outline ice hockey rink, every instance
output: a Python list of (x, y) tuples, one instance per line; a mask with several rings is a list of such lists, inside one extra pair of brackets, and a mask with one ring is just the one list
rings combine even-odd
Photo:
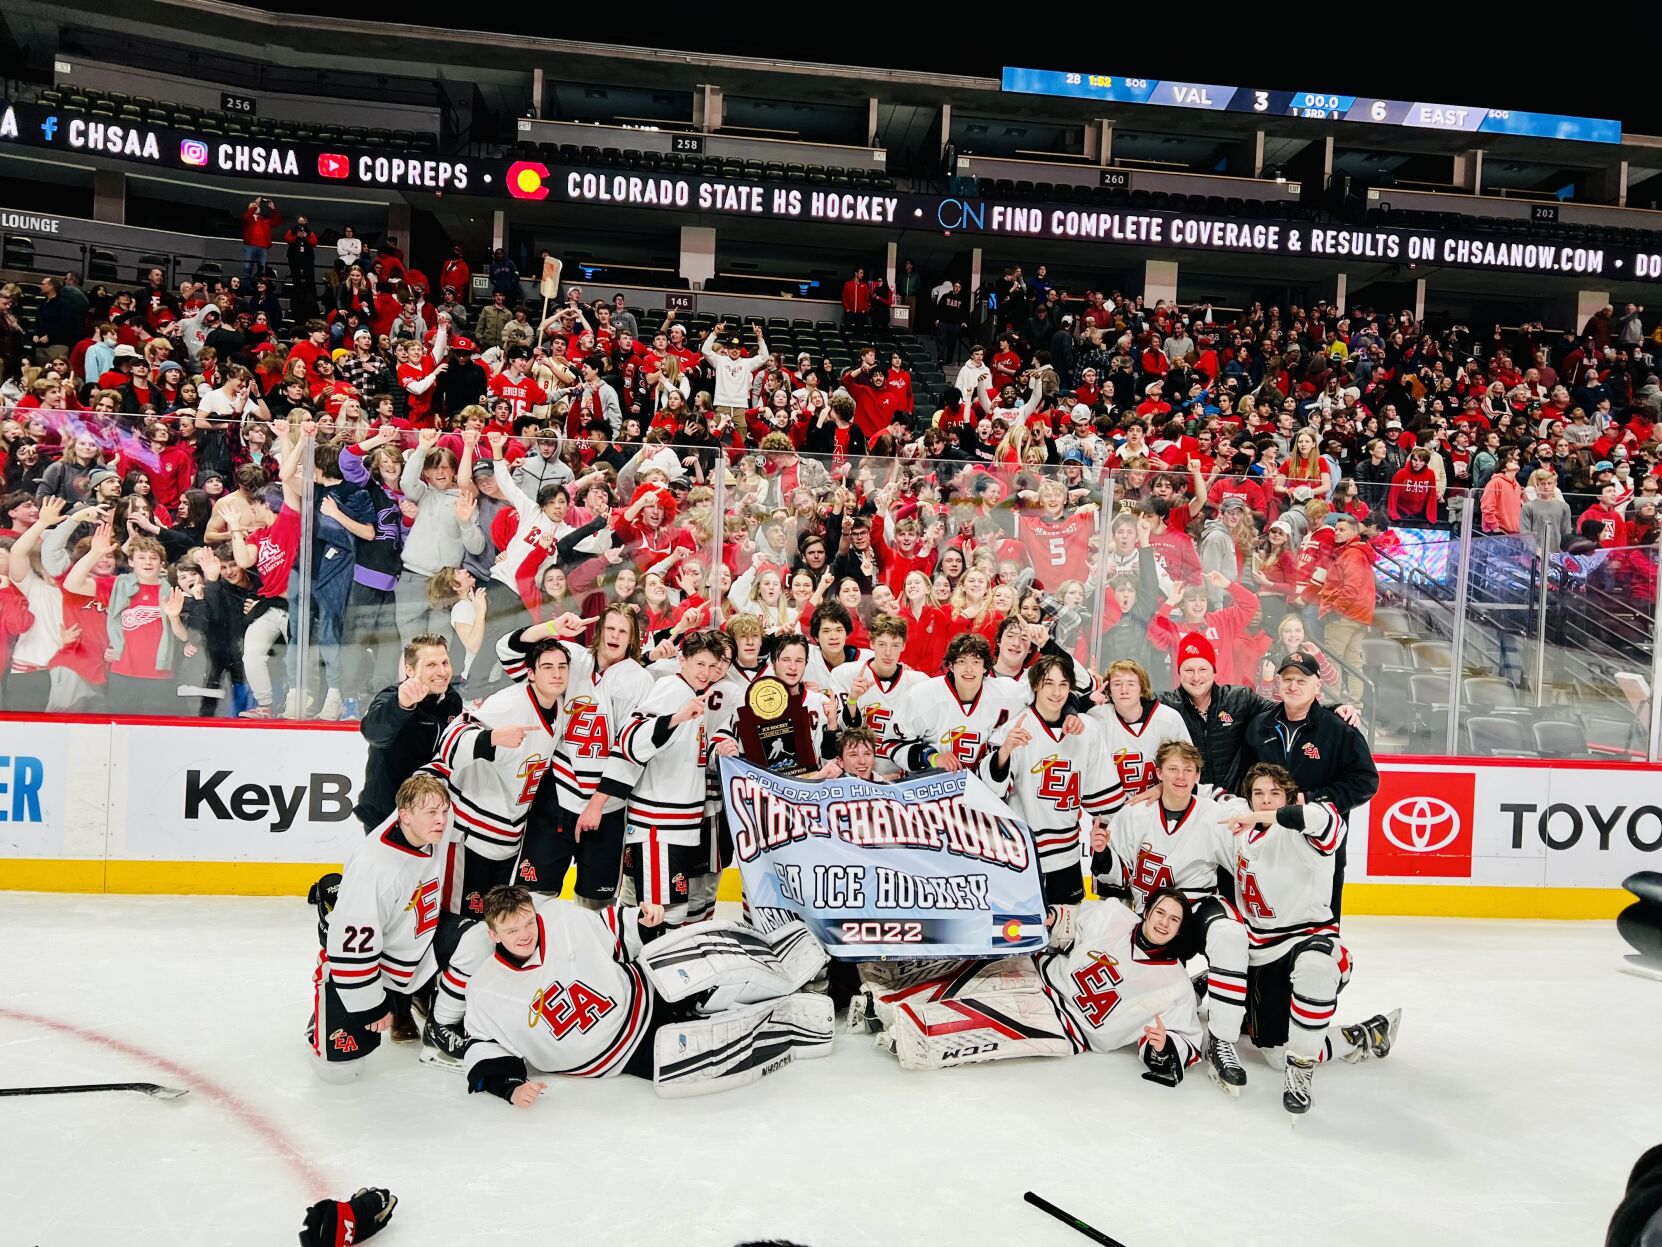
[(839, 1034), (837, 1051), (728, 1094), (663, 1102), (640, 1080), (558, 1081), (532, 1111), (464, 1093), (459, 1074), (418, 1066), (414, 1047), (385, 1045), (357, 1084), (330, 1088), (312, 1075), (302, 1037), (316, 947), (314, 914), (301, 900), (97, 897), (8, 894), (0, 902), (6, 985), (0, 997), (0, 1080), (9, 1087), (143, 1080), (190, 1088), (174, 1103), (124, 1093), (6, 1099), (0, 1113), (6, 1145), (0, 1172), (1, 1243), (59, 1247), (292, 1243), (308, 1202), (368, 1185), (389, 1186), (401, 1199), (385, 1247), (501, 1243), (729, 1245), (750, 1238), (789, 1238), (813, 1247), (936, 1244), (1065, 1247), (1088, 1240), (1022, 1203), (1030, 1188), (1131, 1247), (1200, 1242), (1335, 1244), (1598, 1244), (1634, 1158), (1662, 1137), (1652, 1036), (1662, 1032), (1662, 983), (1621, 973), (1623, 947), (1612, 924), (1358, 918), (1345, 924), (1358, 969), (1340, 1001), (1341, 1021), (1400, 1006), (1405, 1018), (1397, 1049), (1386, 1062), (1321, 1067), (1311, 1114), (1295, 1119), (1280, 1108), (1280, 1075), (1249, 1055), (1245, 1095), (1232, 1102), (1197, 1069), (1174, 1091), (1143, 1081), (1131, 1055), (1001, 1063), (930, 1074), (906, 1073), (862, 1035)]

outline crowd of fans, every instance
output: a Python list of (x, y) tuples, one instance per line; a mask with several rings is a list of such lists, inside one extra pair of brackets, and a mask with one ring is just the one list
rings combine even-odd
[[(916, 393), (902, 355), (866, 348), (851, 369), (770, 349), (760, 326), (641, 324), (621, 296), (587, 301), (576, 287), (545, 315), (501, 252), (488, 258), (489, 302), (471, 304), (471, 268), (457, 247), (435, 284), (389, 244), (369, 252), (348, 230), (321, 264), (311, 223), (261, 199), (245, 215), (246, 273), (168, 288), (159, 269), (135, 290), (46, 278), (38, 311), (23, 324), (16, 287), (0, 290), (1, 631), (4, 710), (349, 718), (396, 678), (402, 644), (433, 631), (450, 638), (455, 672), (478, 694), (501, 683), (493, 641), (517, 623), (632, 603), (654, 648), (734, 613), (760, 617), (766, 636), (814, 628), (826, 657), (862, 644), (877, 613), (908, 619), (907, 663), (933, 675), (952, 634), (978, 632), (1014, 671), (1047, 645), (1091, 666), (1134, 657), (1168, 685), (1178, 635), (1201, 630), (1219, 651), (1219, 680), (1273, 687), (1274, 662), (1291, 650), (1315, 656), (1329, 700), (1363, 702), (1362, 639), (1374, 615), (1377, 559), (1401, 548), (1406, 529), (1455, 529), (1473, 507), (1473, 531), (1553, 550), (1602, 551), (1607, 577), (1654, 600), (1662, 399), (1639, 309), (1604, 310), (1578, 334), (1428, 332), (1406, 312), (1254, 306), (1234, 314), (1095, 290), (1080, 298), (1016, 267), (973, 295), (951, 281), (925, 292), (909, 262), (894, 286), (856, 273), (842, 294), (850, 325), (874, 326), (896, 301), (923, 308), (952, 383), (937, 394)], [(314, 694), (299, 704), (302, 631)], [(288, 279), (268, 265), (286, 246)]]

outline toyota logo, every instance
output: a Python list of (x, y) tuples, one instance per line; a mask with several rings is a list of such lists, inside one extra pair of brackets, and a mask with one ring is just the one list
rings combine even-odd
[(1393, 846), (1410, 853), (1433, 853), (1445, 848), (1457, 838), (1461, 829), (1459, 815), (1450, 803), (1435, 797), (1418, 796), (1400, 799), (1386, 811), (1381, 820), (1381, 829), (1385, 837)]

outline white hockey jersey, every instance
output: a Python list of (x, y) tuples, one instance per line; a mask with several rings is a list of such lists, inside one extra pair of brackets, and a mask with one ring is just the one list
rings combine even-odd
[[(493, 943), (483, 922), (465, 932), (454, 960), (465, 1001), (465, 1027), (469, 1040), (463, 1059), (469, 1075), (480, 1062), (507, 1056), (520, 1057), (532, 1071), (581, 1077), (604, 1077), (620, 1073), (651, 1027), (652, 1001), (643, 974), (629, 959), (640, 952), (636, 909), (593, 911), (548, 896), (537, 901), (538, 944), (522, 963)], [(444, 1011), (453, 1013), (454, 987), (447, 983), (444, 995), (453, 998)]]
[[(1080, 733), (1072, 735), (1048, 724), (1031, 708), (1019, 711), (995, 732), (979, 768), (981, 775), (1032, 831), (1041, 871), (1047, 874), (1080, 869), (1081, 845), (1079, 833), (1081, 812), (1104, 819), (1119, 811), (1124, 797), (1096, 724), (1087, 718)], [(999, 767), (998, 752), (1011, 731), (1020, 724), (1026, 727), (1033, 739), (1011, 751), (1008, 767)]]
[[(897, 721), (911, 694), (930, 677), (915, 669), (898, 663), (895, 673), (887, 679), (877, 676), (870, 659), (856, 664), (845, 664), (832, 673), (831, 688), (835, 691), (842, 716), (839, 726), (856, 713), (861, 724), (879, 736), (880, 745), (892, 745), (899, 741)], [(856, 698), (850, 692), (861, 673), (870, 671), (874, 683)], [(889, 776), (899, 775), (901, 769), (887, 757), (878, 759), (877, 772)]]
[[(452, 823), (462, 834), (467, 849), (489, 860), (504, 861), (518, 854), (532, 802), (545, 775), (553, 766), (563, 707), (541, 708), (529, 686), (515, 684), (496, 692), (452, 723), (441, 736), (437, 754), (425, 769), (446, 780), (452, 799)], [(526, 725), (529, 729), (516, 749), (494, 746), (490, 739), (493, 728)]]
[[(578, 814), (597, 791), (617, 737), (641, 701), (650, 693), (656, 681), (638, 662), (626, 658), (615, 662), (596, 675), (594, 660), (589, 651), (568, 644), (572, 668), (568, 688), (562, 699), (559, 736), (552, 771), (561, 809)], [(609, 812), (623, 808), (622, 798), (608, 797), (604, 809)]]
[(1156, 700), (1144, 705), (1141, 719), (1129, 723), (1122, 719), (1112, 704), (1106, 703), (1092, 708), (1088, 716), (1098, 724), (1125, 794), (1129, 798), (1147, 790), (1157, 783), (1154, 759), (1161, 744), (1173, 740), (1192, 743), (1189, 731), (1179, 711)]
[(1203, 1037), (1192, 984), (1181, 962), (1141, 948), (1135, 938), (1141, 921), (1133, 911), (1115, 900), (1079, 906), (1075, 918), (1075, 937), (1070, 949), (1042, 953), (1036, 960), (1047, 993), (1077, 1051), (1108, 1052), (1134, 1043), (1141, 1049), (1143, 1031), (1158, 1015), (1185, 1068), (1201, 1057)]
[(949, 674), (924, 680), (910, 689), (897, 719), (896, 741), (884, 751), (907, 773), (927, 769), (931, 752), (951, 753), (967, 767), (976, 767), (996, 731), (1026, 705), (1025, 687), (1012, 681), (985, 679), (976, 697), (968, 702), (960, 701)]
[(424, 985), (435, 969), (432, 943), (441, 910), (441, 873), (445, 845), (414, 847), (403, 837), (396, 813), (358, 845), (343, 869), (334, 909), (329, 916), (324, 954), (326, 971), (346, 1008), (355, 1014), (383, 1013), (387, 990), (410, 994)]
[(1168, 813), (1160, 800), (1124, 808), (1112, 819), (1109, 847), (1113, 862), (1105, 869), (1100, 857), (1093, 866), (1095, 873), (1129, 889), (1140, 912), (1150, 892), (1165, 886), (1180, 889), (1191, 902), (1218, 893), (1217, 871), (1234, 871), (1234, 836), (1218, 821), (1226, 815), (1225, 807), (1207, 797), (1195, 795), (1181, 814)]
[(706, 772), (711, 741), (704, 715), (673, 726), (669, 719), (697, 693), (680, 674), (659, 681), (636, 708), (618, 736), (613, 754), (606, 765), (605, 780), (613, 790), (626, 787), (626, 840), (630, 843), (645, 842), (655, 835), (665, 844), (697, 845), (705, 806)]
[(1285, 806), (1271, 828), (1254, 828), (1234, 837), (1234, 872), (1238, 908), (1247, 923), (1249, 965), (1271, 964), (1308, 936), (1340, 933), (1332, 912), (1335, 856), (1346, 835), (1346, 825), (1327, 804)]
[(828, 666), (818, 645), (810, 646), (802, 682), (829, 693), (834, 688), (837, 675), (845, 670), (851, 673), (872, 658), (872, 651), (868, 649), (855, 649), (852, 656), (847, 658), (834, 669)]

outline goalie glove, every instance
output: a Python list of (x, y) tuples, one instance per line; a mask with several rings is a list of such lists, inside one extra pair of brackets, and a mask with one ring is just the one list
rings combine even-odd
[(1047, 920), (1051, 948), (1061, 951), (1065, 951), (1071, 948), (1075, 939), (1075, 919), (1078, 907), (1070, 905), (1058, 905), (1047, 908)]
[(323, 1200), (307, 1209), (304, 1225), (299, 1235), (300, 1247), (341, 1247), (368, 1239), (387, 1224), (398, 1201), (386, 1188), (362, 1188), (347, 1201)]
[(1173, 1043), (1168, 1039), (1164, 1046), (1158, 1049), (1149, 1044), (1143, 1044), (1141, 1054), (1147, 1070), (1141, 1077), (1145, 1080), (1169, 1087), (1177, 1087), (1183, 1078), (1183, 1064)]

